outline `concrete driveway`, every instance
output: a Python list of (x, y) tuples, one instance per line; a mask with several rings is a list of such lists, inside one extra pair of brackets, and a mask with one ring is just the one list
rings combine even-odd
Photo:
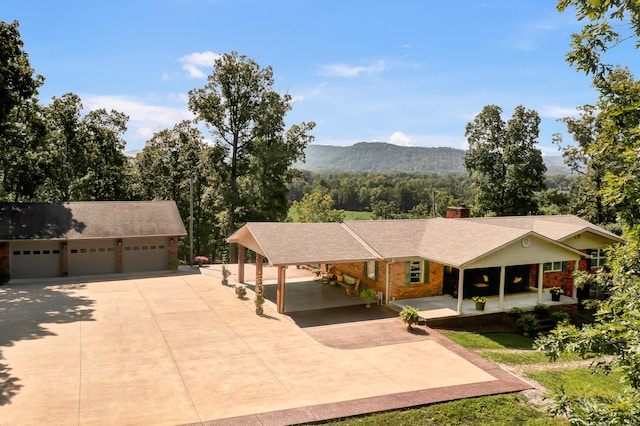
[[(56, 424), (63, 425), (282, 424), (313, 421), (464, 397), (515, 391), (527, 388), (526, 384), (429, 330), (427, 338), (384, 344), (384, 339), (368, 347), (341, 350), (318, 342), (286, 316), (277, 314), (273, 303), (267, 303), (264, 316), (255, 315), (252, 299), (238, 300), (231, 287), (222, 286), (218, 277), (202, 273), (180, 273), (155, 276), (109, 276), (84, 282), (73, 279), (34, 283), (16, 283), (0, 288), (0, 425)], [(398, 318), (384, 320), (398, 322), (381, 328), (382, 333), (407, 333)], [(331, 333), (348, 340), (353, 330), (337, 323)]]

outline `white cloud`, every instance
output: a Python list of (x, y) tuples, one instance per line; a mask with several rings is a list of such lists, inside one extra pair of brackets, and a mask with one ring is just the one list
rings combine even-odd
[(368, 66), (351, 66), (344, 64), (336, 64), (328, 65), (323, 68), (322, 74), (328, 76), (346, 77), (347, 78), (356, 77), (362, 74), (366, 74), (371, 75), (379, 73), (386, 69), (386, 65), (384, 61), (380, 60), (373, 64)]
[(189, 111), (184, 103), (181, 103), (179, 107), (169, 107), (153, 104), (139, 99), (123, 96), (103, 96), (90, 95), (81, 97), (86, 110), (94, 110), (103, 108), (109, 111), (113, 109), (129, 116), (128, 130), (124, 137), (128, 144), (128, 149), (132, 149), (141, 148), (146, 140), (148, 140), (154, 133), (164, 129), (173, 128), (174, 125), (184, 120), (190, 120), (194, 118), (193, 114)]
[(389, 138), (389, 143), (396, 145), (405, 146), (412, 146), (410, 138), (402, 132), (398, 131), (395, 131)]
[(210, 51), (206, 51), (204, 52), (195, 52), (184, 56), (179, 59), (180, 62), (183, 62), (182, 69), (186, 70), (191, 78), (206, 78), (208, 70), (205, 72), (200, 68), (212, 68), (216, 60), (222, 56)]
[(572, 117), (580, 115), (578, 111), (575, 107), (571, 108), (555, 106), (549, 106), (540, 108), (540, 116), (545, 117), (557, 119), (567, 117)]

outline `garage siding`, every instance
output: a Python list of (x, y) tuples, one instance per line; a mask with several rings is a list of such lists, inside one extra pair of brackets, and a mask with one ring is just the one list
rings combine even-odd
[(116, 244), (116, 240), (112, 239), (106, 240), (69, 241), (68, 267), (69, 275), (73, 276), (82, 275), (105, 274), (116, 272), (116, 254), (115, 250)]
[(60, 275), (61, 267), (60, 247), (62, 243), (55, 241), (15, 241), (10, 243), (10, 265), (12, 278), (32, 278), (55, 277)]
[(122, 260), (123, 264), (123, 272), (132, 272), (149, 271), (166, 270), (168, 267), (168, 237), (156, 237), (154, 238), (126, 239), (123, 242)]

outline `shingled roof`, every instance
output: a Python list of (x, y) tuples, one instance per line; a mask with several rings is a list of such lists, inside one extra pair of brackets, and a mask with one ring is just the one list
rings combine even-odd
[(417, 258), (427, 259), (447, 265), (458, 267), (471, 264), (488, 255), (516, 243), (519, 245), (524, 238), (532, 238), (544, 244), (549, 244), (572, 258), (585, 255), (563, 242), (569, 237), (582, 232), (590, 232), (603, 237), (605, 241), (615, 242), (622, 241), (620, 237), (575, 216), (528, 216), (516, 217), (459, 219), (371, 220), (350, 221), (343, 223), (248, 223), (229, 237), (227, 241), (238, 243), (264, 255), (275, 265), (311, 263), (332, 263), (386, 259), (399, 260)]
[(8, 241), (15, 240), (67, 240), (164, 236), (177, 236), (186, 235), (186, 230), (174, 201), (96, 201), (90, 202), (43, 203), (0, 203), (0, 240)]

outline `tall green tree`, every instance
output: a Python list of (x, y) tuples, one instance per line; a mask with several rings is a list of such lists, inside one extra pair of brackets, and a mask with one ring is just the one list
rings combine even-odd
[(228, 234), (249, 220), (283, 220), (287, 215), (286, 186), (293, 177), (290, 168), (294, 162), (304, 158), (304, 148), (313, 139), (309, 134), (315, 123), (302, 123), (285, 130), (285, 115), (291, 108), (291, 98), (289, 94), (281, 95), (273, 90), (273, 71), (270, 67), (262, 68), (254, 61), (233, 51), (221, 56), (214, 64), (213, 72), (209, 75), (205, 86), (189, 92), (189, 107), (199, 120), (204, 122), (214, 137), (214, 144), (224, 150), (227, 161), (220, 165), (221, 186), (219, 190), (225, 205), (225, 212), (219, 216), (223, 232)]
[(44, 172), (42, 168), (45, 163), (45, 154), (44, 143), (46, 132), (44, 128), (40, 107), (37, 100), (38, 88), (44, 83), (44, 78), (32, 70), (27, 53), (23, 49), (23, 45), (18, 28), (19, 24), (16, 20), (10, 24), (0, 20), (0, 173), (2, 177), (2, 188), (0, 188), (0, 197), (14, 200), (35, 199), (39, 185), (44, 181)]
[(313, 192), (304, 196), (301, 201), (294, 201), (291, 208), (291, 212), (296, 222), (343, 222), (345, 215), (344, 210), (338, 210), (334, 209), (334, 202), (330, 195), (323, 195), (317, 192)]
[(566, 124), (568, 132), (573, 135), (574, 144), (563, 144), (562, 135), (558, 134), (554, 135), (554, 143), (558, 145), (563, 155), (565, 162), (573, 172), (579, 175), (572, 185), (570, 202), (574, 213), (591, 222), (604, 225), (610, 223), (615, 222), (616, 218), (615, 210), (604, 203), (602, 191), (605, 181), (608, 165), (602, 156), (592, 154), (592, 148), (597, 143), (596, 138), (601, 127), (595, 106), (590, 105), (579, 107), (580, 117), (566, 117), (561, 120)]
[(516, 107), (512, 117), (507, 123), (501, 117), (502, 109), (495, 105), (488, 105), (467, 125), (465, 134), (469, 144), (469, 148), (464, 157), (464, 164), (471, 176), (473, 184), (477, 191), (475, 206), (476, 214), (503, 216), (510, 215), (523, 215), (537, 213), (538, 209), (535, 193), (545, 189), (544, 175), (546, 171), (541, 152), (536, 146), (539, 130), (540, 117), (535, 110), (528, 110), (521, 106)]
[[(205, 143), (200, 131), (188, 121), (183, 121), (172, 128), (163, 130), (154, 134), (134, 160), (136, 180), (135, 194), (144, 200), (171, 200), (175, 201), (184, 223), (189, 227), (191, 202), (193, 202), (194, 255), (206, 255), (213, 260), (220, 259), (220, 253), (216, 251), (214, 231), (215, 217), (220, 209), (215, 202), (215, 198), (209, 198), (209, 187), (215, 187), (215, 167), (211, 167), (212, 164), (220, 165), (223, 160), (223, 154), (215, 151)], [(180, 248), (182, 257), (189, 253), (188, 239), (182, 239)]]
[(594, 277), (583, 276), (577, 281), (601, 285), (609, 295), (608, 299), (593, 304), (596, 311), (594, 324), (580, 328), (566, 324), (560, 326), (549, 335), (537, 341), (537, 348), (548, 351), (553, 360), (562, 352), (578, 353), (585, 358), (596, 358), (592, 366), (607, 372), (616, 371), (621, 374), (623, 391), (614, 398), (583, 398), (571, 400), (562, 395), (558, 396), (559, 409), (566, 412), (572, 424), (636, 425), (640, 414), (640, 266), (638, 254), (640, 250), (640, 187), (636, 179), (640, 168), (638, 155), (640, 119), (640, 86), (629, 70), (606, 62), (606, 53), (628, 39), (635, 39), (637, 49), (640, 38), (640, 3), (629, 0), (594, 1), (590, 0), (559, 0), (558, 7), (559, 11), (574, 10), (577, 18), (587, 22), (580, 33), (572, 35), (572, 45), (566, 59), (577, 69), (593, 77), (594, 86), (599, 92), (595, 118), (597, 125), (592, 133), (593, 140), (586, 152), (590, 161), (602, 162), (607, 171), (600, 192), (603, 197), (603, 203), (613, 207), (620, 218), (628, 225), (625, 243), (610, 252), (608, 268)]

